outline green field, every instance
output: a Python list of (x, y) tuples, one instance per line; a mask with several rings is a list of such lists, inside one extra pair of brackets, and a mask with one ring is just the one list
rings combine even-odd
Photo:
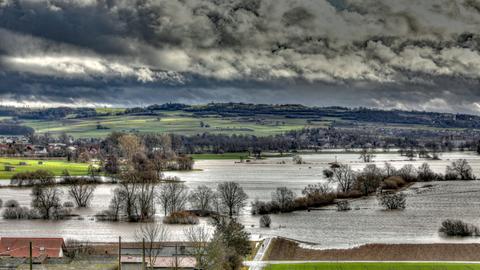
[[(267, 116), (243, 117), (223, 117), (216, 115), (198, 117), (186, 112), (176, 111), (171, 112), (163, 112), (161, 116), (112, 115), (78, 119), (74, 118), (69, 118), (57, 120), (23, 120), (22, 124), (34, 128), (36, 133), (50, 133), (54, 136), (64, 132), (77, 138), (98, 137), (104, 137), (114, 131), (122, 132), (165, 133), (175, 133), (185, 135), (193, 135), (205, 133), (226, 134), (247, 134), (261, 136), (273, 135), (283, 133), (287, 131), (301, 129), (305, 127), (324, 127), (328, 126), (330, 122), (326, 121), (321, 121), (310, 123), (305, 119), (295, 119), (269, 115)], [(116, 112), (112, 109), (98, 109), (105, 113)], [(107, 129), (97, 129), (97, 125), (100, 125)], [(200, 127), (203, 121), (204, 127)]]
[(324, 270), (480, 270), (480, 264), (449, 263), (389, 263), (384, 263), (315, 263), (293, 264), (273, 264), (263, 268), (266, 270), (317, 270), (315, 269)]
[[(46, 170), (50, 171), (57, 176), (59, 176), (62, 174), (63, 170), (67, 169), (71, 175), (87, 175), (88, 171), (89, 163), (75, 163), (69, 162), (62, 160), (34, 160), (17, 158), (0, 158), (0, 179), (10, 179), (12, 175), (21, 172), (34, 171), (40, 169)], [(4, 166), (11, 166), (15, 167), (15, 171), (6, 171)], [(26, 165), (20, 165), (20, 162), (26, 162)], [(43, 163), (41, 166), (38, 161), (42, 161)]]
[(198, 160), (221, 160), (230, 159), (235, 160), (246, 159), (250, 158), (247, 152), (234, 152), (234, 153), (214, 154), (195, 154), (191, 155), (193, 159)]

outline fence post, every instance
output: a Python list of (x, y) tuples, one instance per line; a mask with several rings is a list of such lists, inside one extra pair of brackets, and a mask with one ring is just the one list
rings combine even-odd
[(119, 236), (118, 245), (118, 269), (120, 270), (122, 269), (121, 260), (121, 244), (122, 246), (121, 240), (121, 236)]

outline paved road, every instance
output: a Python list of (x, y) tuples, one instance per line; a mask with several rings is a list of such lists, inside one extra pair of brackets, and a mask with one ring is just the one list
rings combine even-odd
[(245, 262), (245, 266), (249, 266), (249, 270), (261, 270), (267, 264), (262, 261), (265, 254), (268, 249), (271, 242), (272, 238), (265, 238), (262, 244), (262, 245), (257, 252), (253, 260), (251, 261)]

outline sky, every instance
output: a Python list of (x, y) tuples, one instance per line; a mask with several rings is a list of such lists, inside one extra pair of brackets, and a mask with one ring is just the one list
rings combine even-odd
[(314, 106), (341, 106), (471, 113), (480, 115), (480, 1), (476, 0), (248, 0), (0, 0), (0, 104), (22, 106), (140, 106), (156, 103), (179, 102), (191, 104), (213, 102), (294, 103)]

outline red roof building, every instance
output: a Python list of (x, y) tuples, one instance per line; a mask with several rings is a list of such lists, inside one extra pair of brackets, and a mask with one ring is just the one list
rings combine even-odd
[(30, 240), (32, 243), (32, 256), (35, 258), (58, 258), (63, 257), (63, 251), (65, 244), (63, 238), (33, 238), (11, 237), (2, 237), (0, 240), (0, 256), (4, 256), (22, 258), (27, 258), (30, 256), (29, 250), (29, 246)]

